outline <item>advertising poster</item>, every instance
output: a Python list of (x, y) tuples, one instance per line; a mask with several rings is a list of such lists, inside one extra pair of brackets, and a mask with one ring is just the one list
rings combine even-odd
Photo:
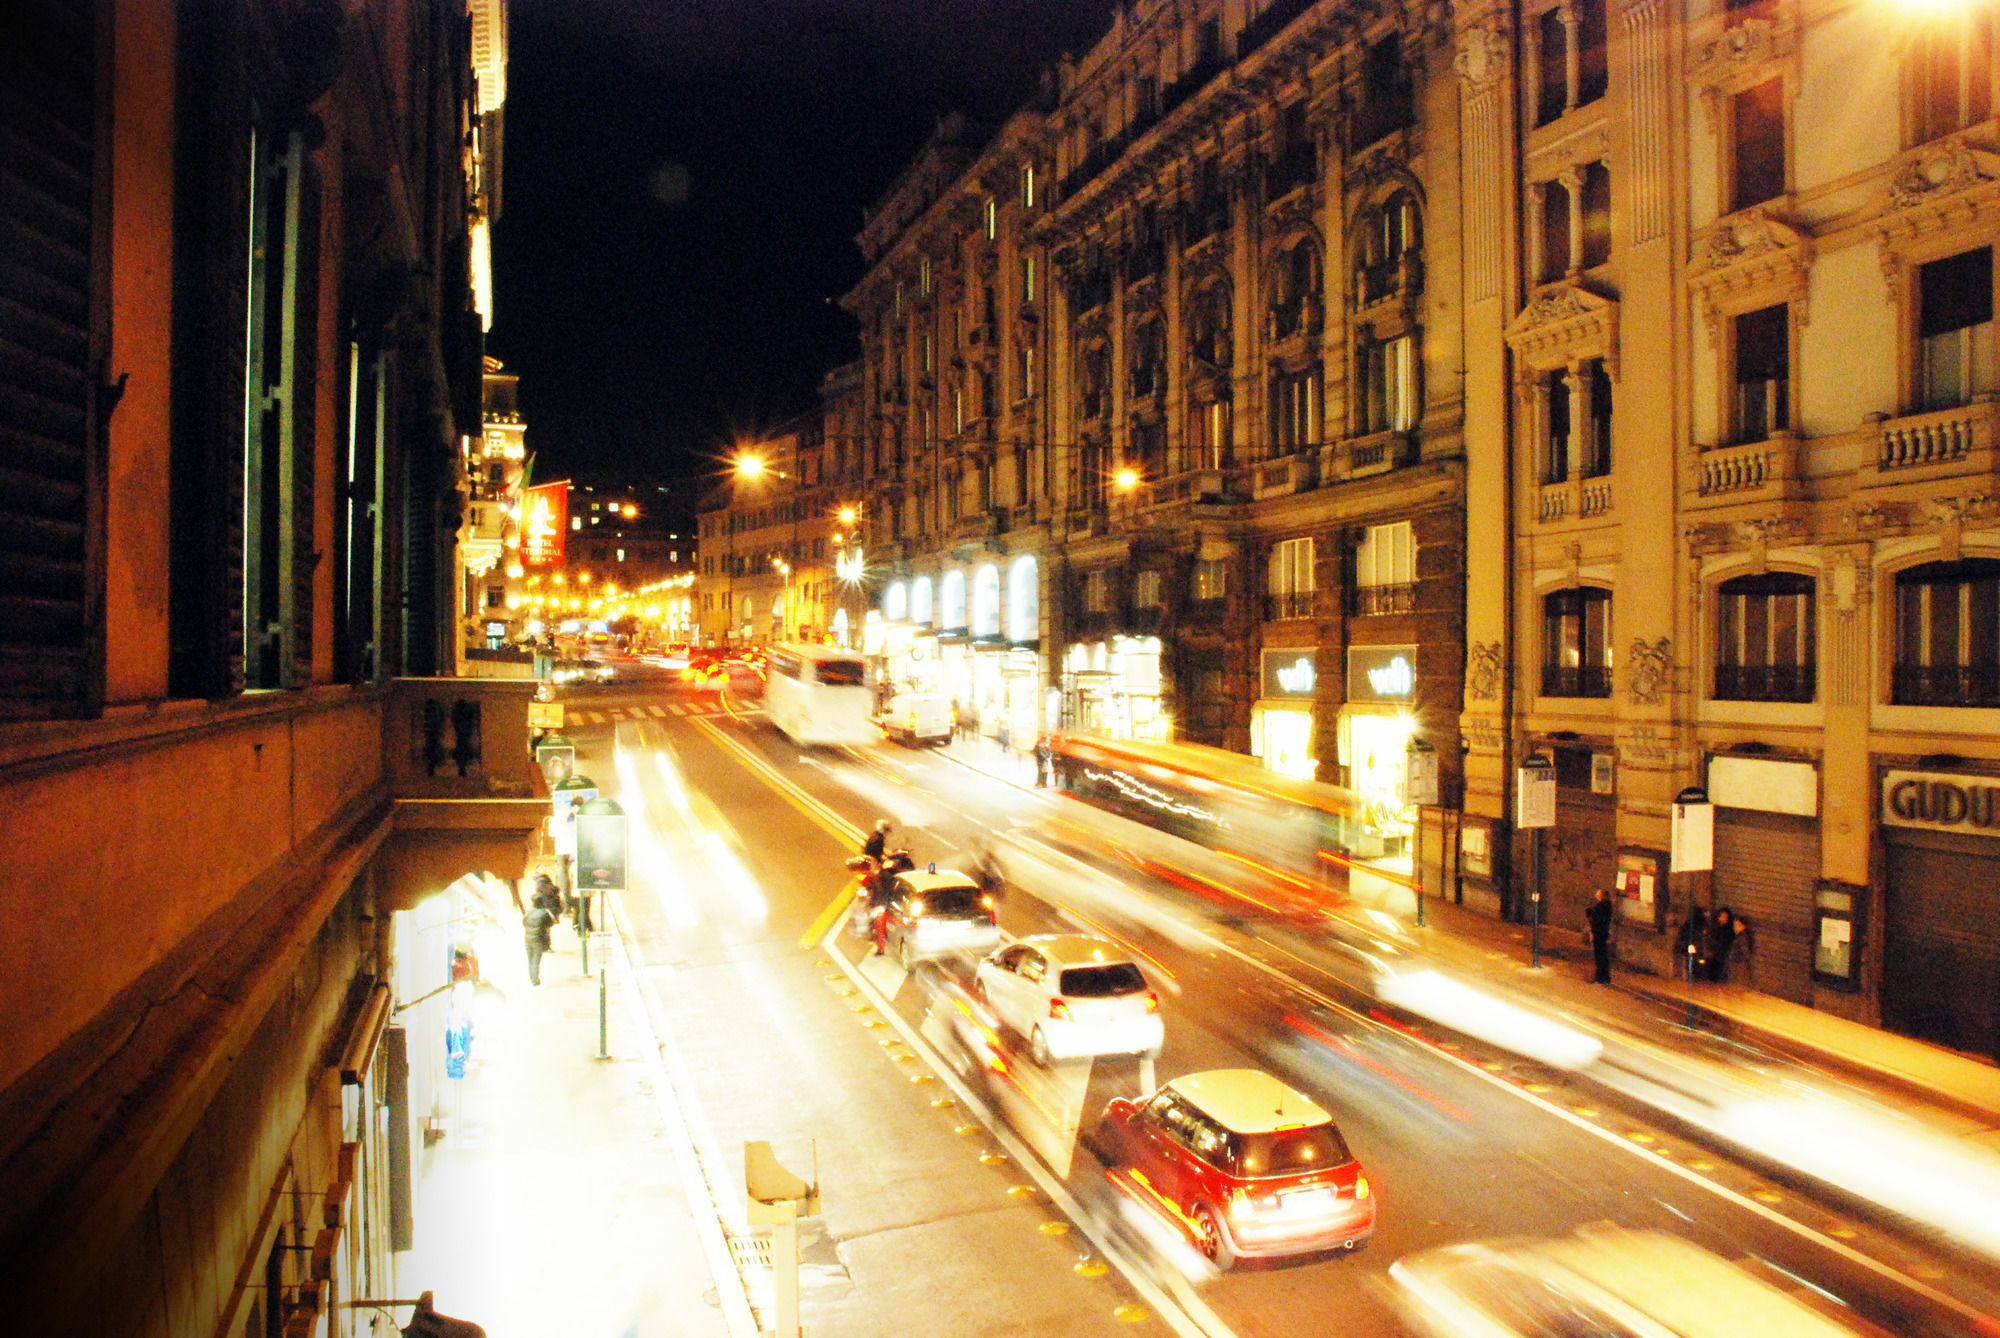
[(531, 487), (524, 495), (520, 530), (522, 563), (528, 567), (552, 566), (562, 562), (568, 525), (567, 508), (568, 481), (564, 481)]

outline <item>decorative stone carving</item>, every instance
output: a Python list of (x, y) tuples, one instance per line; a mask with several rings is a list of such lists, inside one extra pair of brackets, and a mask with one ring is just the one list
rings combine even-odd
[(1462, 93), (1469, 97), (1480, 93), (1498, 82), (1507, 72), (1509, 61), (1509, 37), (1497, 21), (1467, 28), (1459, 36), (1454, 66), (1462, 81)]
[(1620, 743), (1623, 761), (1640, 762), (1657, 764), (1668, 759), (1671, 750), (1656, 728), (1649, 726), (1638, 726), (1629, 730)]
[(1632, 645), (1629, 690), (1632, 701), (1639, 705), (1656, 705), (1662, 702), (1672, 661), (1672, 642), (1664, 637), (1650, 644), (1642, 638), (1635, 638)]
[(1526, 366), (1538, 371), (1558, 370), (1584, 358), (1603, 358), (1606, 372), (1615, 380), (1618, 376), (1617, 329), (1619, 304), (1614, 300), (1600, 295), (1574, 282), (1540, 290), (1506, 330), (1503, 337)]
[(1502, 664), (1502, 647), (1499, 641), (1483, 643), (1473, 643), (1468, 652), (1466, 687), (1468, 699), (1478, 701), (1490, 701), (1498, 698)]
[(1918, 149), (1909, 156), (1892, 177), (1888, 191), (1888, 205), (1893, 210), (1906, 209), (1939, 197), (1958, 193), (1994, 177), (1983, 168), (1978, 158), (1991, 155), (1976, 155), (1961, 138), (1953, 138)]
[(1749, 67), (1787, 55), (1794, 44), (1789, 26), (1772, 19), (1748, 17), (1734, 22), (1714, 41), (1701, 48), (1691, 64), (1691, 78), (1699, 85), (1713, 85), (1725, 82)]

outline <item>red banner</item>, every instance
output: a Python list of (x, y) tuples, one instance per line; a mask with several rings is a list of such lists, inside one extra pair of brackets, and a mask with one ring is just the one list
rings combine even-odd
[(529, 567), (559, 565), (564, 558), (565, 536), (568, 528), (567, 509), (568, 481), (535, 486), (526, 490), (522, 507), (521, 530), (521, 552), (523, 564)]

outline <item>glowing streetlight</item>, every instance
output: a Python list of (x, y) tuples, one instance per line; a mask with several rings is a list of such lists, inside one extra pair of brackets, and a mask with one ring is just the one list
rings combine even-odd
[(759, 477), (764, 473), (765, 465), (761, 457), (748, 453), (737, 456), (735, 463), (735, 471), (739, 476), (747, 479)]
[(839, 520), (842, 526), (850, 528), (854, 526), (857, 515), (856, 508), (850, 505), (840, 507), (838, 514)]
[(1137, 470), (1128, 466), (1119, 468), (1115, 476), (1116, 486), (1122, 491), (1129, 492), (1136, 488), (1140, 481), (1140, 476)]

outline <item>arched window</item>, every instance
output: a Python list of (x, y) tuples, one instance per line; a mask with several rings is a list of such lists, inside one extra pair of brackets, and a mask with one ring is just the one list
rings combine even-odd
[(1929, 563), (1897, 573), (1895, 582), (1896, 658), (1891, 693), (1895, 704), (1962, 707), (2000, 707), (2000, 560), (1970, 558), (1957, 561)]
[(1039, 575), (1037, 559), (1032, 555), (1020, 555), (1010, 565), (1007, 584), (1007, 639), (1016, 642), (1035, 641), (1039, 636)]
[(1000, 583), (997, 567), (990, 562), (976, 568), (972, 583), (972, 613), (970, 629), (975, 637), (998, 638), (1001, 628)]
[(1541, 696), (1607, 699), (1611, 694), (1611, 592), (1595, 587), (1574, 587), (1552, 592), (1543, 599), (1543, 661)]
[(1226, 282), (1217, 279), (1196, 290), (1190, 298), (1187, 326), (1189, 351), (1193, 358), (1212, 367), (1225, 368), (1232, 363), (1233, 341), (1229, 290)]
[(1322, 268), (1319, 246), (1311, 238), (1301, 238), (1281, 254), (1273, 274), (1270, 311), (1270, 331), (1272, 339), (1281, 340), (1299, 333), (1310, 333), (1318, 328), (1322, 295)]
[(1714, 698), (1718, 700), (1809, 702), (1814, 698), (1816, 654), (1815, 605), (1816, 583), (1811, 576), (1785, 571), (1738, 577), (1721, 583), (1717, 590), (1717, 606)]
[(1091, 421), (1103, 418), (1110, 411), (1110, 360), (1108, 347), (1100, 340), (1087, 345), (1081, 350), (1079, 362), (1079, 393), (1082, 420)]
[(942, 618), (940, 626), (947, 630), (962, 630), (967, 626), (966, 609), (966, 586), (964, 572), (953, 568), (942, 576)]
[(920, 576), (913, 581), (910, 588), (909, 607), (909, 614), (911, 621), (922, 624), (929, 624), (933, 622), (933, 585), (932, 578), (928, 576)]
[(1421, 292), (1423, 281), (1420, 259), (1422, 245), (1421, 214), (1413, 193), (1400, 189), (1378, 206), (1370, 207), (1361, 217), (1358, 229), (1354, 291), (1359, 305), (1365, 306), (1398, 294)]
[(1131, 338), (1130, 372), (1130, 389), (1134, 398), (1147, 398), (1164, 392), (1166, 348), (1164, 325), (1158, 318), (1146, 318), (1134, 327)]

